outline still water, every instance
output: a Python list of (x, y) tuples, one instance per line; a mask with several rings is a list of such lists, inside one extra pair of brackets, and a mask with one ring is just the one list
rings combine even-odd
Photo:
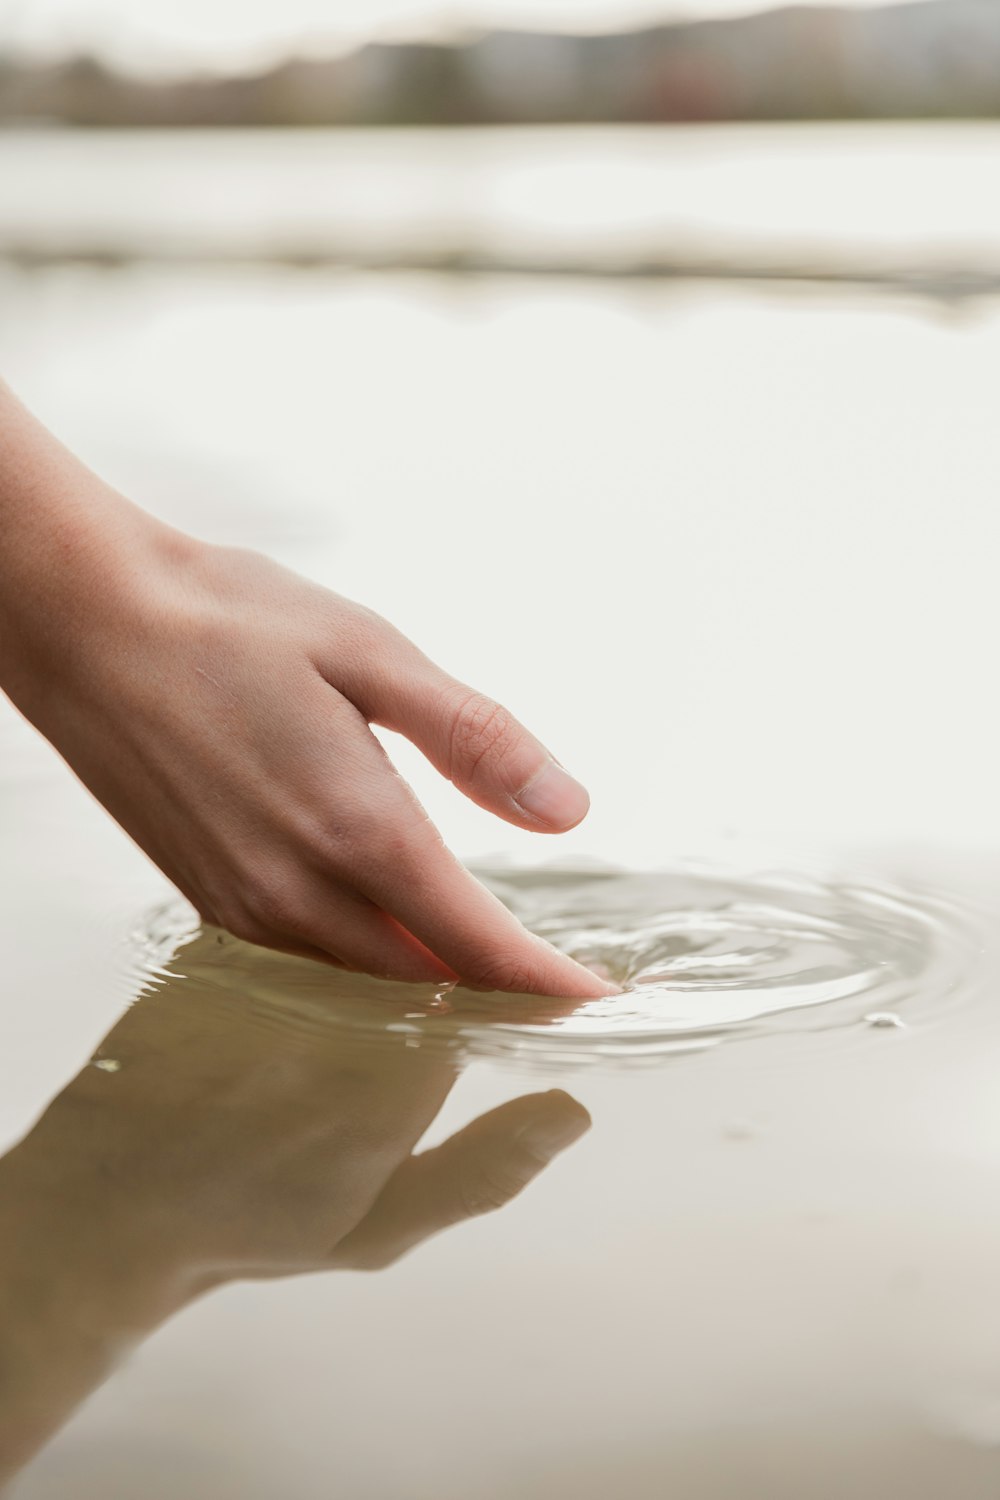
[[(483, 873), (536, 926), (603, 964), (627, 986), (619, 1005), (583, 1006), (357, 981), (199, 929), (180, 905), (149, 904), (126, 852), (95, 814), (86, 845), (105, 867), (101, 898), (76, 891), (58, 943), (11, 929), (6, 953), (30, 988), (7, 1013), (22, 1055), (20, 1091), (40, 1107), (56, 1073), (78, 1073), (27, 1142), (38, 1171), (64, 1173), (68, 1191), (46, 1256), (78, 1286), (94, 1233), (118, 1264), (111, 1297), (83, 1288), (70, 1317), (145, 1333), (143, 1291), (164, 1261), (195, 1288), (99, 1392), (24, 1475), (18, 1495), (313, 1496), (333, 1488), (361, 1496), (706, 1496), (775, 1496), (993, 1496), (1000, 1471), (1000, 1323), (995, 1296), (1000, 1126), (996, 1097), (998, 941), (995, 867), (950, 859), (910, 861), (906, 887), (869, 869), (864, 882), (698, 867), (639, 877), (609, 870)], [(101, 907), (103, 962), (82, 963), (86, 907)], [(8, 919), (42, 905), (39, 885), (8, 901)], [(49, 815), (62, 822), (72, 799), (49, 786)], [(73, 1216), (84, 1185), (85, 1232)]]
[[(923, 296), (517, 281), (136, 263), (112, 274), (82, 264), (0, 270), (0, 338), (6, 375), (64, 437), (135, 498), (204, 536), (259, 546), (389, 616), (452, 670), (507, 701), (591, 788), (595, 809), (583, 828), (542, 850), (444, 788), (407, 746), (386, 740), (438, 825), (528, 923), (626, 986), (621, 1000), (578, 1008), (355, 982), (200, 931), (160, 878), (12, 713), (0, 719), (2, 1018), (0, 1133), (13, 1143), (71, 1078), (38, 1139), (93, 1188), (107, 1240), (196, 1267), (211, 1290), (151, 1334), (26, 1472), (15, 1492), (29, 1499), (309, 1500), (333, 1492), (369, 1500), (823, 1497), (995, 1498), (1000, 1480), (1000, 1110), (997, 1094), (1000, 874), (993, 694), (1000, 447), (994, 438), (1000, 311), (988, 298), (954, 311)], [(821, 202), (802, 133), (757, 211), (783, 245), (792, 204)], [(949, 131), (924, 136), (956, 195), (980, 180), (987, 133), (957, 149)], [(44, 238), (55, 213), (40, 164), (16, 211)], [(774, 171), (753, 134), (733, 139), (732, 173)], [(153, 208), (108, 190), (124, 234), (144, 232)], [(989, 265), (991, 197), (962, 221)], [(70, 149), (95, 184), (112, 158), (81, 138)], [(880, 160), (905, 183), (914, 148), (888, 136)], [(308, 219), (316, 180), (304, 165), (287, 192)], [(523, 170), (494, 134), (495, 185)], [(68, 1268), (79, 1244), (66, 1227), (47, 1252)], [(689, 143), (692, 170), (722, 139), (711, 132)], [(121, 1257), (122, 1288), (144, 1257)], [(188, 155), (160, 179), (182, 183)]]
[(541, 269), (569, 264), (613, 271), (656, 261), (670, 266), (856, 274), (985, 278), (997, 286), (1000, 215), (993, 186), (1000, 156), (1000, 126), (987, 122), (940, 123), (422, 130), (17, 131), (0, 135), (0, 237), (13, 251), (167, 260), (232, 258), (375, 262), (456, 256)]

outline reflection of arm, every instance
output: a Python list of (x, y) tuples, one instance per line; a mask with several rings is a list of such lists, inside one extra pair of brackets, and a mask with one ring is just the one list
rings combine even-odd
[(85, 1181), (58, 1181), (29, 1138), (0, 1162), (0, 1485), (9, 1480), (59, 1429), (85, 1397), (103, 1381), (128, 1349), (150, 1333), (195, 1292), (148, 1255), (133, 1255), (127, 1243), (118, 1240), (119, 1225), (108, 1225), (87, 1205)]
[[(133, 1008), (113, 1034), (115, 1052), (132, 1054), (118, 1075), (86, 1068), (0, 1164), (0, 1483), (13, 1477), (136, 1344), (207, 1289), (231, 1280), (337, 1268), (373, 1270), (387, 1266), (431, 1234), (505, 1204), (590, 1125), (584, 1108), (559, 1090), (507, 1101), (432, 1150), (411, 1156), (412, 1144), (434, 1117), (454, 1079), (449, 1070), (413, 1059), (399, 1072), (392, 1057), (376, 1059), (369, 1073), (356, 1055), (317, 1067), (328, 1047), (314, 1036), (306, 1053), (278, 1033), (230, 1024), (214, 1037), (201, 1016), (194, 1052), (182, 1051), (183, 1006), (165, 1009), (149, 999)], [(178, 1024), (174, 1071), (163, 1065), (171, 1054), (160, 1020)]]

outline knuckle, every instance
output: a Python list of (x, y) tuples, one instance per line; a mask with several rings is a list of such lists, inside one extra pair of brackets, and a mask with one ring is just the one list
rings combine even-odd
[(480, 693), (471, 693), (453, 710), (449, 752), (449, 768), (452, 779), (469, 779), (475, 775), (484, 761), (500, 762), (513, 747), (518, 737), (518, 726), (509, 711), (495, 701)]
[(345, 628), (351, 639), (360, 647), (376, 648), (385, 645), (397, 633), (385, 618), (370, 608), (355, 601), (351, 601), (343, 616)]
[(535, 976), (532, 967), (523, 957), (499, 954), (479, 962), (468, 977), (480, 989), (518, 993), (525, 993), (531, 990)]
[(233, 906), (222, 911), (218, 924), (240, 941), (257, 946), (267, 946), (273, 934), (266, 925), (253, 916), (248, 908), (240, 906)]
[(376, 833), (375, 819), (369, 817), (360, 809), (356, 809), (349, 818), (338, 818), (311, 828), (306, 844), (313, 854), (313, 861), (322, 871), (338, 876), (350, 874), (358, 862), (359, 853), (369, 846)]
[(518, 1193), (524, 1184), (524, 1175), (509, 1158), (494, 1152), (486, 1158), (468, 1162), (461, 1174), (459, 1187), (462, 1208), (469, 1217), (482, 1215), (500, 1209)]
[(291, 882), (274, 872), (264, 877), (259, 876), (248, 886), (243, 895), (243, 903), (251, 924), (258, 929), (281, 933), (295, 933), (302, 924), (302, 904)]
[(368, 608), (353, 601), (346, 601), (338, 599), (339, 609), (337, 615), (337, 650), (340, 673), (345, 682), (364, 682), (378, 673), (379, 666), (387, 650), (392, 646), (394, 630), (384, 618)]
[(416, 866), (418, 857), (410, 831), (372, 810), (355, 809), (349, 817), (318, 831), (313, 841), (317, 862), (323, 870), (340, 879), (359, 877), (366, 872), (388, 869), (404, 871)]

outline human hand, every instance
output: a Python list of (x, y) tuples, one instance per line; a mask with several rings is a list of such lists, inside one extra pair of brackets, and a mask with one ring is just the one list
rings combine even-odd
[(7, 458), (0, 458), (0, 510), (5, 516), (5, 556), (0, 562), (0, 683), (114, 817), (207, 920), (249, 941), (404, 980), (461, 981), (479, 988), (588, 998), (613, 988), (527, 931), (450, 853), (368, 726), (378, 724), (406, 735), (472, 800), (517, 826), (540, 832), (566, 831), (586, 815), (588, 795), (505, 709), (446, 674), (382, 618), (249, 552), (202, 545), (154, 521), (101, 484), (0, 390), (0, 422)]

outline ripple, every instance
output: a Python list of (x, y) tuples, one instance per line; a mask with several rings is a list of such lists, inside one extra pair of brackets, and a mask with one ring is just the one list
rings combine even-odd
[(900, 1030), (936, 1016), (965, 971), (971, 948), (961, 914), (942, 897), (880, 885), (783, 873), (740, 873), (687, 867), (653, 874), (600, 870), (478, 870), (478, 874), (533, 931), (622, 986), (621, 994), (581, 1003), (410, 985), (395, 985), (254, 948), (214, 929), (200, 930), (195, 914), (182, 901), (158, 908), (139, 924), (132, 938), (138, 986), (146, 992), (179, 982), (245, 994), (249, 1015), (263, 1025), (344, 1026), (356, 1036), (477, 1055), (557, 1062), (653, 1058), (715, 1046), (728, 1039), (851, 1026)]

